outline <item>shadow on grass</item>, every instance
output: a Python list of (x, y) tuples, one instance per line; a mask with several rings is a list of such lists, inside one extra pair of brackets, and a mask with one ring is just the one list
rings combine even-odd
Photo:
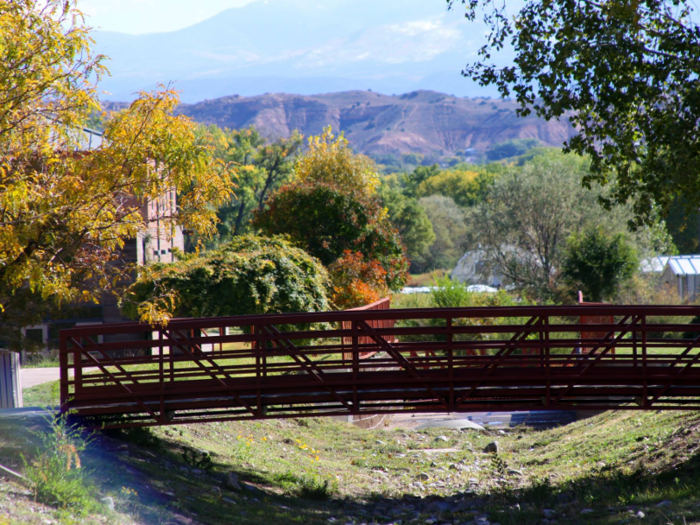
[[(641, 467), (629, 472), (623, 472), (614, 467), (603, 467), (590, 475), (559, 484), (551, 483), (548, 478), (537, 481), (525, 488), (510, 488), (507, 481), (491, 493), (487, 509), (492, 520), (505, 525), (525, 525), (542, 523), (544, 509), (555, 510), (554, 516), (559, 523), (584, 524), (613, 524), (626, 523), (644, 518), (644, 523), (673, 524), (684, 524), (697, 523), (700, 518), (698, 499), (700, 492), (700, 454), (696, 454), (677, 464), (656, 472)], [(644, 516), (637, 516), (640, 511)]]
[[(342, 497), (332, 491), (332, 484), (324, 488), (323, 480), (308, 480), (301, 469), (280, 474), (233, 466), (219, 461), (216, 457), (143, 429), (124, 432), (97, 432), (84, 455), (83, 462), (90, 474), (96, 497), (113, 496), (118, 511), (143, 524), (328, 524), (333, 517), (340, 523), (425, 523), (430, 519), (439, 519), (438, 523), (474, 523), (476, 518), (483, 516), (502, 525), (538, 525), (542, 523), (544, 509), (553, 509), (559, 524), (615, 524), (638, 520), (635, 513), (645, 513), (644, 523), (694, 523), (700, 520), (697, 496), (700, 492), (700, 455), (687, 449), (693, 443), (667, 444), (664, 453), (679, 455), (677, 464), (653, 472), (643, 467), (627, 472), (604, 466), (592, 474), (559, 485), (544, 479), (522, 488), (515, 488), (516, 480), (502, 465), (503, 481), (486, 495), (473, 493), (468, 487), (455, 487), (453, 496), (420, 498), (409, 494), (391, 498), (368, 494)], [(41, 417), (2, 423), (0, 435), (0, 463), (12, 466), (11, 459), (35, 444), (31, 431), (42, 428)], [(643, 465), (646, 451), (629, 457), (630, 464)], [(494, 459), (494, 471), (500, 470)]]

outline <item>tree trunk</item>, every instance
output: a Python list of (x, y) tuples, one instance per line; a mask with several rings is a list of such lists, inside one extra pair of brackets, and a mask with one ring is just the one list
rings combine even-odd
[(244, 215), (246, 205), (246, 201), (242, 200), (238, 210), (238, 212), (234, 229), (233, 236), (237, 236), (240, 235), (241, 231), (242, 220)]

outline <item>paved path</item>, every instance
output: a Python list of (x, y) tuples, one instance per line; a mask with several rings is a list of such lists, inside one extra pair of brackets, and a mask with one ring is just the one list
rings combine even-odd
[(48, 368), (24, 368), (20, 369), (20, 380), (22, 388), (24, 389), (48, 382), (58, 380), (60, 377), (60, 367), (50, 367)]

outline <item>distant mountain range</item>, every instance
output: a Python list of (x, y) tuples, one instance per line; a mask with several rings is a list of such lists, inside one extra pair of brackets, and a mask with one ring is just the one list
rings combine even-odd
[[(335, 132), (343, 131), (356, 151), (371, 155), (414, 153), (436, 156), (460, 155), (470, 148), (483, 152), (494, 144), (514, 139), (536, 139), (544, 145), (559, 146), (574, 133), (568, 121), (545, 121), (533, 116), (518, 118), (515, 113), (517, 103), (500, 99), (460, 98), (433, 91), (416, 91), (401, 95), (388, 96), (371, 91), (349, 91), (337, 93), (311, 96), (285, 94), (268, 94), (250, 97), (230, 96), (193, 104), (182, 104), (178, 111), (202, 123), (237, 129), (253, 125), (268, 138), (288, 137), (295, 128), (305, 135), (319, 134), (324, 126), (331, 125)], [(106, 109), (117, 109), (124, 106), (119, 103), (105, 103)]]
[(105, 54), (111, 58), (107, 65), (113, 75), (102, 80), (101, 87), (109, 93), (103, 95), (104, 100), (131, 100), (138, 90), (155, 88), (156, 84), (174, 82), (174, 86), (182, 91), (182, 100), (191, 103), (232, 94), (248, 96), (272, 92), (311, 94), (369, 88), (384, 93), (403, 93), (420, 89), (430, 89), (465, 96), (496, 95), (495, 91), (479, 87), (459, 74), (466, 63), (475, 58), (477, 49), (481, 46), (485, 29), (482, 25), (464, 20), (457, 1), (455, 11), (447, 11), (445, 0), (326, 0), (317, 3), (301, 0), (259, 0), (241, 7), (230, 9), (193, 26), (174, 32), (134, 35), (100, 31), (93, 32), (97, 52)]

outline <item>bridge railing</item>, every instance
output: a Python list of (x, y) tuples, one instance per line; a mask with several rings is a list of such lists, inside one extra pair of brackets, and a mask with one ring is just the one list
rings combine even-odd
[[(700, 325), (689, 324), (700, 308), (685, 306), (601, 306), (513, 307), (396, 310), (384, 309), (303, 314), (279, 314), (173, 320), (166, 326), (154, 327), (138, 323), (87, 326), (60, 331), (61, 410), (114, 425), (146, 425), (211, 420), (419, 411), (502, 410), (618, 407), (627, 402), (633, 408), (667, 408), (700, 407)], [(611, 322), (580, 324), (582, 316)], [(371, 361), (361, 358), (373, 353)]]
[[(391, 297), (387, 297), (366, 305), (346, 310), (348, 311), (391, 310)], [(395, 324), (395, 319), (369, 319), (368, 324), (373, 328), (393, 328)], [(370, 335), (359, 336), (358, 343), (360, 346), (372, 345), (373, 341)], [(370, 351), (360, 353), (360, 359), (364, 359), (369, 358), (375, 355), (377, 351)], [(340, 326), (345, 330), (352, 330), (352, 321), (341, 321)], [(352, 337), (343, 337), (342, 342), (348, 349), (352, 347)], [(352, 360), (352, 353), (349, 351), (344, 354), (344, 358), (347, 360)]]

